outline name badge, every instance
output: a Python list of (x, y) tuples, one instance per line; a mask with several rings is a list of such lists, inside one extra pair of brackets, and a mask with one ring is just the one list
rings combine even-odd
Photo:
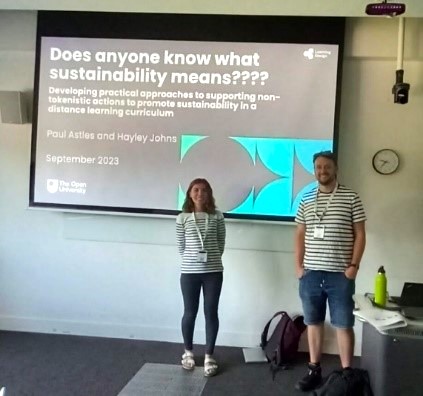
[(314, 227), (313, 238), (316, 239), (324, 239), (324, 233), (325, 227), (321, 225), (317, 225)]
[(197, 255), (197, 262), (202, 263), (207, 263), (207, 251), (203, 250), (200, 250)]

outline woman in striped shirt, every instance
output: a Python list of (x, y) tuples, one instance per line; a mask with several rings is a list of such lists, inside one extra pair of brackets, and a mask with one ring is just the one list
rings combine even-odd
[(182, 357), (182, 365), (184, 369), (190, 370), (194, 369), (195, 365), (193, 350), (193, 337), (195, 322), (199, 306), (199, 301), (201, 289), (203, 290), (204, 308), (206, 327), (206, 345), (204, 365), (204, 376), (212, 376), (216, 374), (218, 369), (217, 363), (213, 356), (219, 325), (218, 308), (223, 279), (222, 255), (224, 251), (226, 232), (224, 218), (221, 212), (216, 209), (212, 188), (206, 179), (195, 179), (190, 183), (182, 209), (176, 220), (176, 233), (179, 252), (182, 257), (181, 274), (180, 281), (184, 304), (184, 314), (182, 320), (182, 332), (184, 341), (185, 351)]

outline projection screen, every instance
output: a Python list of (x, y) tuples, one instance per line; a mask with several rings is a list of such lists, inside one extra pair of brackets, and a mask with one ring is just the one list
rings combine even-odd
[(55, 209), (155, 215), (175, 215), (181, 208), (189, 182), (198, 176), (208, 179), (214, 190), (217, 205), (228, 217), (267, 220), (293, 220), (301, 195), (314, 185), (312, 155), (319, 150), (336, 150), (344, 22), (343, 18), (295, 18), (152, 14), (119, 14), (40, 12), (38, 21), (30, 191), (30, 206)]

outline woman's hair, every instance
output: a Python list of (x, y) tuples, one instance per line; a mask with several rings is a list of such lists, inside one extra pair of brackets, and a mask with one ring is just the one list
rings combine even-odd
[(207, 200), (205, 203), (205, 211), (210, 214), (215, 213), (216, 209), (215, 200), (213, 196), (213, 192), (211, 187), (209, 183), (206, 179), (202, 178), (195, 178), (190, 184), (187, 190), (185, 199), (184, 203), (182, 207), (182, 212), (189, 213), (194, 212), (195, 207), (194, 203), (190, 197), (191, 191), (194, 185), (199, 184), (203, 184), (206, 188), (207, 196)]

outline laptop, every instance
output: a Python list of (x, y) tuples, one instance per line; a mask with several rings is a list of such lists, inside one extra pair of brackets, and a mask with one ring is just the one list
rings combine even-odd
[(405, 282), (403, 288), (399, 301), (399, 305), (401, 309), (402, 314), (407, 318), (417, 320), (423, 320), (423, 283), (419, 283)]

